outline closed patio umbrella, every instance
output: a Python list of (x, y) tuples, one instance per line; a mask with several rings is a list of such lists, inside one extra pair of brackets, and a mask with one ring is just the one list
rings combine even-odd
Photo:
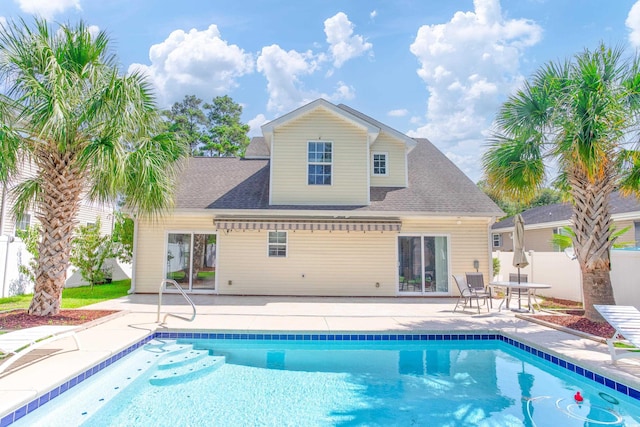
[[(517, 214), (514, 219), (514, 228), (513, 239), (514, 247), (513, 266), (518, 269), (518, 284), (521, 282), (520, 269), (529, 265), (524, 249), (524, 221), (521, 215)], [(521, 298), (520, 289), (518, 289), (518, 310), (521, 311)]]
[(520, 283), (520, 269), (525, 267), (529, 265), (524, 249), (524, 222), (522, 216), (519, 214), (517, 214), (514, 219), (514, 228), (513, 239), (514, 247), (513, 266), (518, 269), (518, 283)]

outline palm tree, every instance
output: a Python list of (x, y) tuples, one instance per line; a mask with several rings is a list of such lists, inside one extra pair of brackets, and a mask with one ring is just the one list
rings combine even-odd
[(621, 48), (612, 49), (601, 45), (594, 51), (587, 50), (562, 63), (550, 63), (544, 66), (516, 93), (503, 104), (497, 115), (495, 132), (483, 157), (483, 167), (489, 185), (505, 195), (524, 200), (530, 199), (548, 178), (555, 178), (557, 183), (567, 190), (568, 199), (573, 204), (572, 227), (575, 252), (581, 268), (585, 316), (592, 320), (603, 321), (593, 304), (615, 304), (610, 278), (610, 257), (612, 222), (609, 206), (610, 194), (617, 189), (627, 193), (638, 193), (640, 185), (640, 154), (637, 143), (640, 106), (640, 63), (638, 57), (625, 59)]
[[(4, 92), (0, 96), (0, 183), (11, 183), (15, 200), (14, 214), (18, 215), (32, 208), (41, 224), (42, 231), (34, 294), (28, 313), (36, 315), (54, 315), (60, 311), (61, 294), (69, 261), (70, 246), (79, 207), (83, 199), (105, 203), (112, 201), (122, 194), (129, 209), (153, 215), (166, 207), (171, 199), (174, 175), (172, 165), (186, 153), (185, 147), (154, 131), (160, 122), (150, 87), (143, 75), (136, 73), (121, 76), (115, 57), (109, 50), (109, 40), (105, 32), (96, 32), (82, 23), (54, 28), (42, 20), (36, 20), (32, 26), (21, 20), (0, 25), (0, 81), (4, 81)], [(36, 177), (19, 177), (19, 170), (25, 162), (34, 164), (37, 169)]]

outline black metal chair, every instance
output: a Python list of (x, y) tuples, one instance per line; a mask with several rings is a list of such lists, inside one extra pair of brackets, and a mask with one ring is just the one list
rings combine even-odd
[(465, 276), (467, 284), (477, 293), (484, 293), (488, 295), (490, 307), (492, 308), (492, 298), (491, 289), (486, 287), (484, 281), (482, 273), (478, 272), (466, 272)]
[(489, 294), (482, 292), (477, 292), (470, 287), (462, 275), (453, 275), (454, 280), (460, 292), (460, 296), (458, 300), (454, 309), (454, 313), (456, 311), (461, 301), (463, 302), (463, 311), (467, 304), (467, 302), (471, 308), (472, 306), (472, 302), (475, 297), (477, 304), (478, 313), (480, 313), (480, 299), (484, 299), (484, 303), (487, 307), (487, 311), (489, 311), (489, 305), (486, 300), (489, 298)]

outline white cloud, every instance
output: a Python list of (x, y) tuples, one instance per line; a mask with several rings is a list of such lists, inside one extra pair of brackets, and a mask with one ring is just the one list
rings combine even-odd
[(372, 20), (376, 18), (378, 13), (377, 10), (372, 10), (374, 11), (371, 11), (369, 15)]
[(67, 8), (74, 8), (81, 11), (80, 0), (14, 0), (19, 6), (22, 11), (31, 14), (40, 16), (46, 19), (52, 19), (56, 14), (64, 12)]
[(161, 105), (167, 105), (180, 99), (186, 94), (195, 94), (204, 99), (208, 99), (218, 95), (228, 94), (237, 84), (236, 79), (246, 74), (253, 72), (254, 61), (252, 56), (236, 45), (230, 44), (222, 38), (216, 25), (210, 25), (206, 30), (200, 31), (192, 28), (188, 33), (182, 30), (175, 30), (162, 43), (154, 45), (150, 48), (149, 54), (151, 65), (133, 64), (129, 67), (129, 71), (141, 70), (150, 76), (158, 92), (159, 101)]
[(267, 88), (269, 95), (267, 110), (279, 113), (287, 112), (299, 106), (321, 97), (334, 102), (339, 102), (346, 99), (352, 99), (354, 95), (354, 88), (342, 82), (338, 82), (335, 91), (330, 94), (305, 89), (303, 78), (311, 75), (319, 69), (319, 65), (323, 60), (323, 54), (315, 55), (310, 51), (300, 53), (294, 50), (285, 51), (278, 45), (264, 46), (257, 60), (257, 70), (267, 78)]
[(249, 136), (261, 136), (262, 134), (261, 130), (261, 126), (268, 121), (264, 114), (259, 114), (254, 117), (247, 122), (248, 126), (249, 124), (250, 129), (248, 133)]
[(268, 110), (281, 112), (291, 107), (296, 106), (308, 100), (301, 87), (301, 76), (311, 74), (317, 67), (317, 63), (311, 51), (301, 53), (294, 50), (286, 51), (278, 45), (274, 44), (263, 48), (257, 60), (257, 70), (265, 75), (267, 82), (267, 89), (269, 93)]
[(326, 39), (329, 44), (329, 50), (333, 59), (333, 63), (334, 67), (339, 68), (347, 61), (353, 58), (360, 56), (372, 48), (372, 44), (365, 41), (364, 37), (360, 35), (353, 35), (354, 30), (354, 26), (345, 13), (340, 12), (324, 21), (324, 31), (326, 35)]
[(403, 117), (407, 115), (409, 113), (407, 109), (395, 109), (388, 112), (387, 115), (393, 117)]
[[(475, 162), (474, 173), (468, 175), (475, 180), (479, 178), (481, 150), (484, 143), (483, 133), (490, 127), (493, 116), (508, 94), (523, 79), (519, 73), (520, 59), (525, 49), (539, 42), (542, 35), (542, 28), (532, 21), (524, 19), (507, 19), (502, 15), (499, 0), (474, 0), (475, 11), (456, 12), (448, 23), (421, 26), (410, 49), (421, 65), (417, 72), (426, 84), (429, 95), (424, 125), (410, 132), (410, 136), (424, 136), (433, 141), (445, 153), (468, 153), (466, 160), (459, 154), (454, 157), (462, 163)], [(466, 151), (461, 151), (460, 141), (464, 141)]]
[(7, 21), (5, 17), (4, 16), (0, 16), (0, 25), (6, 25)]
[(637, 1), (631, 8), (626, 19), (625, 23), (629, 30), (629, 40), (632, 46), (636, 48), (640, 47), (640, 1)]

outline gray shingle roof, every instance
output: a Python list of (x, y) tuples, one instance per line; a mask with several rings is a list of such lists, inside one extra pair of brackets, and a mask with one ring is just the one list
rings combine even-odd
[(418, 213), (426, 215), (487, 216), (501, 216), (503, 212), (484, 193), (427, 139), (416, 139), (417, 145), (408, 155), (409, 165), (409, 188), (372, 187), (370, 192), (371, 204), (367, 206), (310, 206), (287, 205), (269, 206), (269, 161), (256, 159), (220, 158), (191, 158), (181, 173), (176, 196), (176, 209), (249, 210), (319, 210), (358, 211), (375, 213), (392, 212)]
[[(541, 206), (529, 209), (521, 213), (524, 221), (525, 225), (543, 224), (553, 222), (566, 221), (570, 220), (572, 213), (572, 207), (570, 203), (559, 203), (556, 204)], [(611, 194), (610, 205), (610, 212), (612, 215), (630, 212), (640, 212), (640, 201), (636, 198), (632, 196), (628, 197), (624, 197), (618, 192)], [(492, 229), (496, 230), (513, 227), (514, 225), (514, 217), (509, 217), (492, 225)]]
[(266, 143), (264, 137), (252, 137), (250, 143), (247, 147), (245, 151), (245, 159), (268, 159), (270, 155), (269, 148)]

